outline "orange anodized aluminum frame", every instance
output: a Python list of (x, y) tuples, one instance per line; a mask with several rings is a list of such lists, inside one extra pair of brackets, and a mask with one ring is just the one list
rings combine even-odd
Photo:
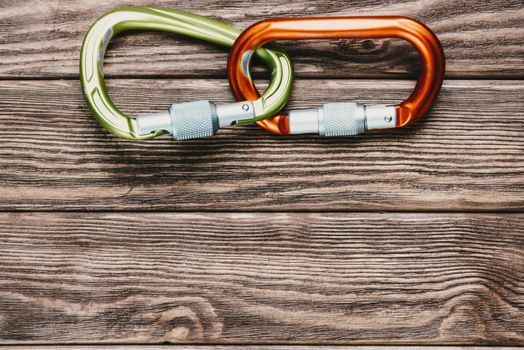
[[(442, 85), (445, 69), (445, 60), (441, 45), (437, 37), (428, 27), (416, 20), (407, 17), (397, 16), (371, 16), (367, 17), (331, 17), (309, 18), (289, 18), (269, 19), (258, 22), (246, 29), (236, 40), (232, 48), (228, 63), (228, 78), (232, 90), (238, 100), (255, 100), (260, 96), (248, 71), (251, 53), (269, 41), (280, 40), (329, 39), (338, 38), (383, 38), (392, 37), (406, 40), (415, 46), (421, 58), (421, 70), (415, 87), (411, 95), (401, 103), (395, 106), (397, 111), (397, 127), (405, 126), (421, 118), (428, 110), (439, 92)], [(289, 134), (289, 126), (286, 114), (281, 114), (257, 123), (262, 127), (276, 134)]]

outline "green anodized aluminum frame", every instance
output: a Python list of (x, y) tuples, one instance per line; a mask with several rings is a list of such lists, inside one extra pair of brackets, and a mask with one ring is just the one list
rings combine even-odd
[[(80, 79), (85, 98), (91, 112), (100, 125), (110, 132), (117, 136), (128, 139), (149, 139), (164, 134), (164, 130), (145, 135), (138, 135), (136, 120), (123, 113), (114, 105), (106, 89), (103, 72), (103, 60), (106, 48), (111, 38), (124, 31), (131, 30), (153, 30), (170, 32), (200, 39), (224, 46), (231, 47), (242, 30), (224, 22), (182, 11), (151, 7), (122, 7), (106, 14), (97, 20), (92, 26), (87, 33), (82, 46), (80, 60)], [(237, 120), (236, 124), (245, 124), (255, 122), (273, 116), (286, 104), (292, 89), (293, 75), (292, 65), (288, 56), (280, 51), (261, 48), (255, 52), (271, 69), (271, 81), (267, 89), (259, 99), (253, 102), (255, 109), (255, 118), (245, 120)]]

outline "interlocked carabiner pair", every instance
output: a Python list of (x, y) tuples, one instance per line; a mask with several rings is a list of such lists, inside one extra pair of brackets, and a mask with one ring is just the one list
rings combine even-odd
[(175, 139), (186, 139), (213, 135), (219, 127), (256, 122), (276, 114), (286, 103), (292, 87), (293, 71), (289, 57), (284, 52), (262, 48), (255, 52), (271, 69), (271, 81), (268, 88), (260, 98), (222, 105), (216, 105), (208, 101), (198, 101), (172, 105), (169, 111), (131, 118), (120, 111), (113, 103), (107, 92), (102, 69), (105, 51), (111, 38), (124, 31), (141, 29), (171, 32), (200, 39), (224, 46), (231, 46), (242, 31), (228, 23), (180, 11), (149, 7), (124, 7), (115, 10), (99, 18), (88, 31), (82, 45), (80, 61), (80, 77), (83, 90), (88, 106), (96, 120), (107, 130), (117, 136), (129, 139), (148, 139), (167, 133), (173, 134)]
[(370, 105), (342, 102), (325, 104), (317, 109), (294, 110), (264, 121), (263, 127), (276, 134), (290, 134), (317, 133), (324, 136), (333, 136), (354, 135), (368, 130), (403, 127), (421, 118), (428, 110), (438, 94), (443, 82), (445, 64), (443, 51), (438, 39), (430, 29), (418, 21), (406, 17), (377, 16), (367, 17), (301, 18), (302, 19), (287, 18), (263, 20), (247, 28), (238, 38), (232, 48), (228, 64), (229, 83), (237, 99), (257, 99), (259, 94), (250, 76), (249, 65), (252, 55), (260, 46), (275, 40), (291, 40), (341, 38), (378, 38), (393, 37), (407, 40), (415, 46), (422, 59), (421, 71), (414, 90), (408, 98), (398, 105)]
[[(427, 27), (412, 19), (403, 17), (359, 17), (280, 19), (267, 20), (256, 23), (241, 34), (241, 30), (223, 22), (179, 11), (148, 7), (126, 7), (111, 12), (99, 19), (91, 28), (84, 39), (80, 62), (80, 77), (87, 103), (96, 120), (109, 131), (118, 136), (130, 139), (147, 139), (169, 132), (177, 139), (186, 139), (213, 135), (219, 127), (256, 122), (261, 126), (276, 134), (292, 134), (316, 132), (326, 136), (353, 135), (366, 130), (400, 127), (417, 120), (427, 111), (440, 90), (444, 74), (444, 58), (439, 41)], [(208, 101), (198, 101), (172, 105), (169, 111), (130, 118), (116, 108), (107, 93), (102, 70), (104, 53), (111, 38), (121, 32), (129, 29), (148, 29), (172, 32), (197, 38), (226, 46), (233, 46), (228, 64), (229, 81), (236, 98), (242, 102), (220, 105), (216, 105)], [(293, 79), (292, 66), (288, 56), (283, 52), (261, 48), (266, 42), (281, 39), (341, 38), (340, 37), (378, 38), (395, 37), (406, 39), (415, 45), (422, 58), (422, 69), (416, 86), (410, 97), (398, 106), (382, 105), (365, 105), (354, 103), (328, 103), (317, 109), (297, 110), (271, 118), (284, 107), (291, 92)], [(254, 51), (271, 69), (271, 81), (267, 90), (260, 96), (250, 76), (249, 66)]]

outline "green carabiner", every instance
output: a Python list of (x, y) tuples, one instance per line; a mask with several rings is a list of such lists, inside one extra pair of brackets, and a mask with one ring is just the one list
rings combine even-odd
[(168, 111), (131, 118), (120, 111), (113, 103), (107, 92), (102, 69), (105, 51), (111, 38), (126, 30), (154, 30), (170, 32), (200, 39), (213, 43), (231, 47), (241, 30), (227, 23), (201, 16), (180, 11), (151, 7), (123, 7), (108, 13), (97, 20), (89, 30), (83, 42), (80, 59), (80, 76), (82, 87), (89, 109), (99, 124), (114, 135), (129, 139), (149, 139), (169, 132), (177, 139), (186, 139), (213, 135), (219, 127), (226, 127), (238, 123), (242, 124), (259, 121), (274, 115), (286, 104), (292, 88), (293, 76), (292, 63), (284, 52), (262, 48), (255, 52), (271, 69), (271, 81), (266, 91), (258, 100), (237, 102), (223, 105), (216, 105), (208, 101), (198, 101), (172, 105)]

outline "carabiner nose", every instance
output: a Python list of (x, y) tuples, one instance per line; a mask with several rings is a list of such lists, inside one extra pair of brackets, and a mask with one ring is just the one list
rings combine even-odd
[(228, 23), (180, 11), (149, 7), (122, 7), (103, 16), (94, 23), (86, 35), (82, 46), (80, 60), (80, 78), (85, 98), (91, 112), (100, 125), (116, 136), (129, 139), (149, 139), (167, 133), (172, 134), (175, 139), (186, 139), (213, 135), (221, 127), (225, 127), (238, 123), (253, 122), (276, 114), (280, 109), (280, 104), (286, 102), (292, 87), (292, 66), (289, 57), (283, 52), (261, 48), (255, 52), (271, 69), (271, 83), (263, 95), (257, 101), (244, 101), (222, 105), (217, 105), (208, 101), (197, 101), (172, 105), (168, 111), (131, 118), (120, 111), (113, 103), (107, 91), (102, 70), (105, 51), (111, 38), (124, 31), (131, 30), (154, 30), (170, 32), (200, 39), (224, 46), (230, 47), (242, 31)]
[(380, 38), (393, 37), (407, 40), (415, 46), (422, 59), (421, 71), (418, 77), (417, 83), (411, 95), (399, 105), (366, 105), (355, 103), (328, 103), (317, 109), (294, 110), (263, 121), (262, 127), (276, 134), (318, 133), (325, 136), (354, 135), (368, 130), (401, 127), (416, 121), (426, 113), (439, 92), (443, 81), (445, 66), (444, 55), (439, 40), (431, 30), (420, 22), (406, 17), (369, 17), (305, 18), (299, 19), (291, 18), (271, 19), (258, 22), (245, 30), (238, 38), (233, 46), (228, 63), (228, 76), (231, 87), (237, 99), (256, 99), (259, 95), (246, 67), (246, 53), (252, 52), (269, 41), (333, 38)]

